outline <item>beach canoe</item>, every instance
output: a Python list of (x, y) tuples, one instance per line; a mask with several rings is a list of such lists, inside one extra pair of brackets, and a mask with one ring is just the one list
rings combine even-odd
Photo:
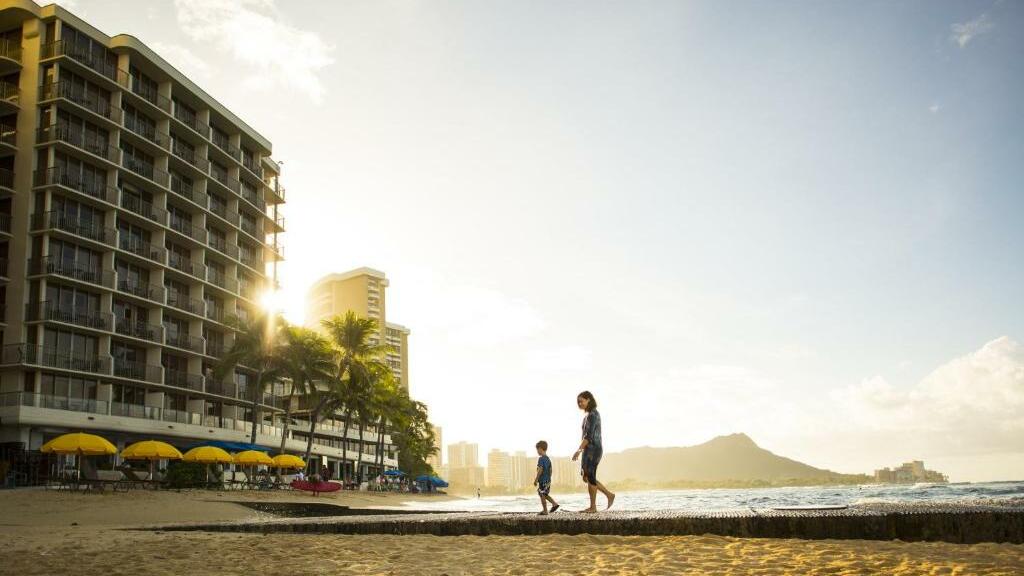
[(292, 488), (316, 493), (323, 492), (333, 492), (341, 489), (341, 484), (333, 482), (315, 482), (300, 480), (293, 480), (291, 483)]

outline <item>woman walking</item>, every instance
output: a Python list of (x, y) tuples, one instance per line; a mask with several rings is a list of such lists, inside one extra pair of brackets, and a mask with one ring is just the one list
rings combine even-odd
[(597, 410), (597, 403), (592, 393), (583, 390), (577, 397), (577, 406), (586, 413), (582, 426), (582, 441), (579, 448), (572, 457), (573, 462), (577, 460), (582, 453), (581, 472), (583, 479), (587, 484), (590, 500), (590, 506), (581, 512), (590, 513), (596, 513), (596, 495), (599, 490), (607, 499), (607, 508), (611, 507), (615, 498), (615, 494), (611, 492), (597, 480), (597, 467), (603, 455), (600, 416)]

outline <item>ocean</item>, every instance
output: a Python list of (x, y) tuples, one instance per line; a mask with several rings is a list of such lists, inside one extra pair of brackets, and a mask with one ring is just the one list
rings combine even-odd
[[(848, 506), (867, 503), (959, 502), (964, 503), (1017, 499), (1024, 506), (1024, 481), (940, 484), (835, 486), (737, 489), (708, 489), (621, 491), (616, 495), (615, 510), (704, 510), (761, 509), (794, 506)], [(534, 495), (516, 495), (512, 496), (496, 496), (439, 502), (420, 501), (410, 503), (410, 507), (429, 510), (490, 511), (499, 512), (528, 512), (540, 510), (539, 498)], [(551, 495), (567, 510), (579, 510), (587, 507), (589, 500), (585, 493), (560, 494), (554, 490)], [(605, 498), (598, 493), (598, 508), (604, 509)]]

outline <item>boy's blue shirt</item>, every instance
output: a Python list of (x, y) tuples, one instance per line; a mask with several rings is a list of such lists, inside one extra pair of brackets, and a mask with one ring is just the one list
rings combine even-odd
[(539, 457), (537, 465), (541, 470), (541, 474), (537, 481), (542, 484), (550, 483), (552, 474), (552, 466), (550, 458), (546, 455), (545, 455)]

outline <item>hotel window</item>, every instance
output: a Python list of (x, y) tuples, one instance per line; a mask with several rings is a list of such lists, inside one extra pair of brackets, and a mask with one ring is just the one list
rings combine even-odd
[(72, 312), (78, 314), (98, 315), (100, 307), (100, 296), (96, 294), (74, 287), (48, 282), (46, 290), (46, 301), (63, 312)]
[(47, 373), (42, 373), (40, 393), (44, 395), (75, 400), (92, 400), (96, 398), (98, 381), (93, 379)]
[(85, 280), (94, 282), (99, 280), (102, 257), (100, 253), (66, 241), (51, 239), (49, 245), (49, 254), (52, 260), (59, 263), (63, 269), (74, 272), (76, 276), (83, 275)]
[(124, 112), (124, 126), (134, 133), (141, 135), (150, 140), (155, 140), (156, 136), (156, 122), (133, 106), (123, 102), (122, 108)]
[(107, 187), (107, 174), (106, 169), (102, 169), (59, 152), (55, 154), (55, 161), (54, 165), (57, 170), (60, 183), (83, 191), (90, 195), (101, 196)]
[(143, 73), (135, 66), (131, 66), (129, 70), (131, 77), (132, 91), (153, 103), (158, 102), (158, 83)]
[(55, 351), (59, 356), (81, 359), (91, 359), (97, 356), (98, 350), (98, 337), (52, 328), (46, 328), (44, 332), (44, 348)]
[(90, 66), (99, 70), (103, 74), (112, 79), (116, 78), (117, 62), (117, 55), (110, 51), (101, 43), (63, 22), (61, 28), (61, 39), (64, 51), (73, 58), (86, 63)]
[(116, 272), (119, 280), (125, 282), (130, 286), (144, 286), (149, 284), (149, 270), (135, 264), (126, 262), (123, 260), (117, 260), (115, 264)]

